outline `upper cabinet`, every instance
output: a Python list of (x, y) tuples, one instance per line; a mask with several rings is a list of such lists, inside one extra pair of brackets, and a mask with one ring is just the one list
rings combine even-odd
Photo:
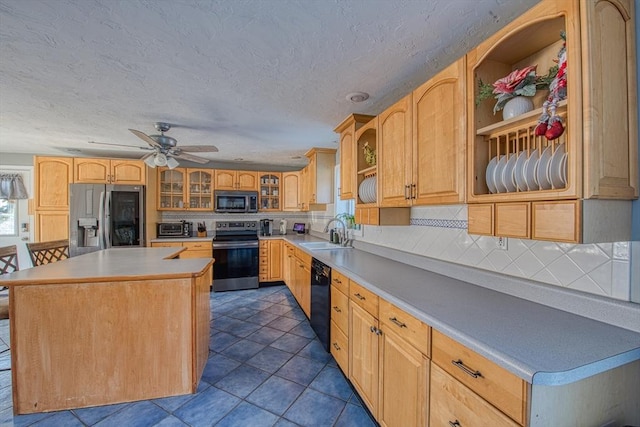
[(281, 206), (280, 202), (281, 198), (281, 182), (282, 174), (278, 172), (261, 172), (259, 175), (260, 184), (259, 199), (259, 211), (277, 211), (281, 210)]
[(282, 185), (283, 189), (282, 204), (282, 210), (287, 211), (298, 211), (301, 209), (300, 202), (301, 198), (300, 193), (301, 186), (300, 181), (300, 172), (284, 172), (282, 175)]
[(374, 119), (374, 116), (356, 114), (352, 114), (334, 129), (335, 132), (340, 133), (340, 179), (339, 196), (341, 200), (354, 199), (357, 194), (357, 176), (355, 166), (356, 147), (355, 136), (356, 131), (364, 124)]
[(397, 207), (410, 206), (416, 188), (412, 175), (412, 96), (408, 95), (390, 107), (378, 116), (378, 140), (377, 155), (379, 164), (377, 182), (379, 199), (378, 203), (380, 207)]
[[(633, 2), (629, 0), (543, 1), (467, 54), (467, 125), (469, 228), (470, 233), (573, 242), (629, 240), (631, 203), (619, 201), (637, 198), (637, 110), (636, 101), (635, 36)], [(532, 98), (533, 110), (504, 119), (502, 112), (493, 113), (495, 98), (475, 104), (479, 90), (479, 82), (490, 83), (529, 66), (537, 66), (537, 75), (544, 75), (557, 63), (563, 43), (561, 32), (566, 33), (566, 97), (560, 97), (545, 110), (543, 104), (549, 95), (549, 90), (538, 90)], [(535, 132), (544, 112), (555, 118), (548, 123), (565, 132)], [(601, 199), (619, 200), (607, 202)]]
[(465, 198), (465, 175), (466, 125), (465, 58), (463, 57), (412, 92), (413, 111), (412, 146), (412, 205), (418, 205), (463, 203)]
[(34, 160), (35, 170), (35, 210), (69, 210), (69, 184), (73, 182), (73, 158), (67, 157), (47, 157), (35, 156)]
[(104, 183), (128, 185), (145, 185), (145, 174), (146, 167), (143, 161), (139, 160), (110, 159), (98, 158), (76, 158), (73, 160), (74, 180), (77, 183)]
[(259, 172), (248, 171), (228, 170), (215, 170), (215, 190), (232, 190), (255, 191), (259, 191), (258, 178)]
[(213, 210), (213, 169), (202, 169), (180, 168), (171, 169), (165, 168), (157, 168), (158, 180), (157, 210), (178, 210), (209, 211)]
[(303, 192), (304, 198), (302, 203), (307, 205), (302, 207), (311, 210), (324, 210), (326, 204), (334, 203), (333, 195), (335, 159), (336, 149), (313, 148), (304, 155), (309, 159), (309, 163), (306, 167), (306, 172), (303, 173), (304, 179), (303, 184), (306, 188), (306, 192)]

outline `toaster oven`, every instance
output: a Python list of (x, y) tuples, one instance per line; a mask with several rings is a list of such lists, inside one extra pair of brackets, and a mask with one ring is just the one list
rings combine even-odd
[(191, 222), (182, 221), (180, 222), (165, 222), (157, 224), (157, 238), (183, 237), (191, 237), (193, 227)]

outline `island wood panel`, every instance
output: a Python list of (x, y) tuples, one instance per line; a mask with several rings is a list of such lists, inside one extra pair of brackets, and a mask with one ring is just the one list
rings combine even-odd
[(209, 333), (209, 284), (211, 280), (211, 266), (198, 278), (52, 284), (11, 287), (11, 344), (14, 361), (12, 368), (14, 413), (22, 414), (92, 406), (194, 393), (208, 355)]

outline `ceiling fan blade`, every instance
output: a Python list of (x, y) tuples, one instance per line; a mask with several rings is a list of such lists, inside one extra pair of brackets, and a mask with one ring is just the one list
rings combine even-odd
[(129, 131), (153, 147), (160, 147), (161, 149), (161, 145), (153, 139), (144, 133), (140, 131), (133, 129), (129, 129)]
[(187, 152), (200, 153), (213, 152), (217, 152), (219, 151), (217, 147), (212, 145), (191, 145), (185, 146), (181, 145), (178, 147), (180, 151)]
[(124, 144), (111, 143), (107, 143), (94, 141), (88, 141), (88, 143), (93, 144), (101, 145), (116, 146), (123, 147), (131, 149), (139, 149), (147, 151), (148, 150), (154, 150), (154, 148), (148, 147), (133, 146)]
[(177, 158), (186, 160), (191, 161), (196, 163), (205, 164), (209, 162), (209, 160), (198, 156), (196, 156), (181, 152), (176, 152), (174, 153), (170, 153), (171, 156)]
[(144, 160), (143, 161), (150, 157), (155, 156), (156, 153), (155, 150), (152, 152), (150, 152), (144, 155), (140, 160)]

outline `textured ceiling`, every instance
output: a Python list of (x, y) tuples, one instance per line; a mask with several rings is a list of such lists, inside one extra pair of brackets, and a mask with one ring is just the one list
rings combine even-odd
[[(202, 154), (216, 163), (238, 161), (238, 167), (253, 168), (260, 164), (300, 167), (305, 159), (291, 159), (313, 146), (337, 147), (334, 126), (352, 112), (376, 115), (537, 2), (533, 0), (196, 0), (0, 0), (0, 152), (69, 155), (68, 149), (82, 150), (72, 155), (141, 157), (141, 151), (94, 145), (88, 141), (144, 146), (143, 142), (126, 130), (131, 127), (152, 134), (156, 120), (179, 125), (168, 132), (181, 145), (216, 145), (221, 152)], [(355, 105), (344, 97), (355, 90), (370, 93), (370, 100)]]

